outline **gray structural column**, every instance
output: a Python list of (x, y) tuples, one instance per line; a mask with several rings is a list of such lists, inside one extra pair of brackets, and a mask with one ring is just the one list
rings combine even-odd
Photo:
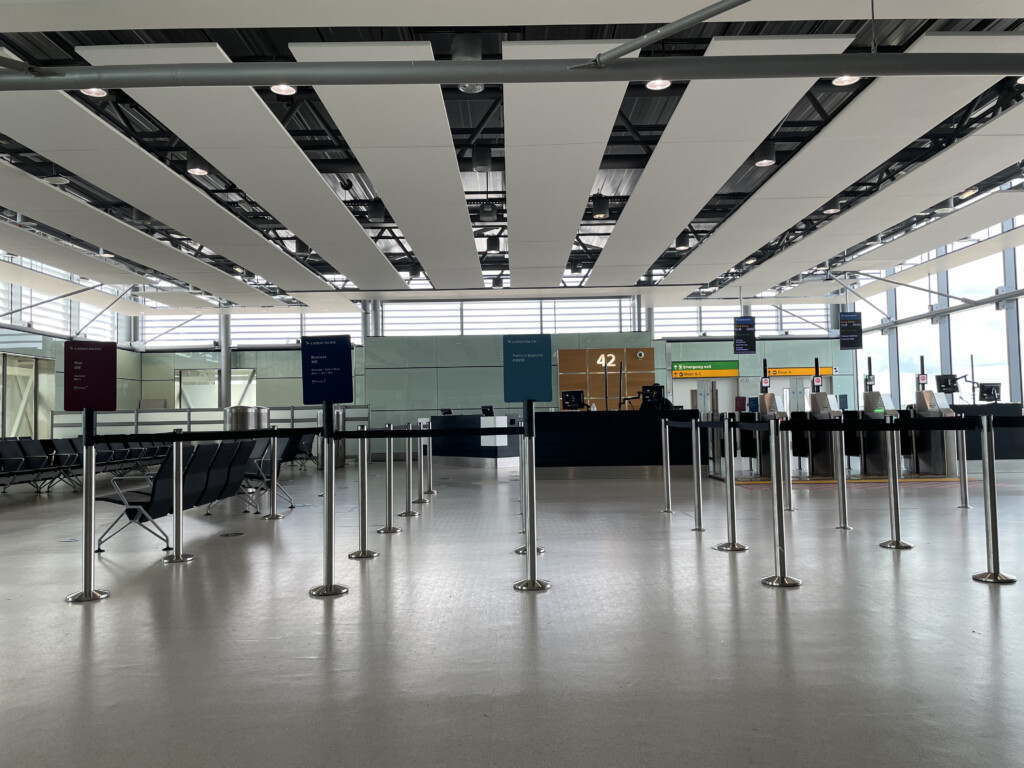
[[(1005, 302), (1005, 310), (1010, 397), (1010, 402), (1020, 402), (1024, 397), (1022, 393), (1022, 376), (1021, 365), (1019, 304), (1017, 299)], [(1016, 249), (1011, 248), (1003, 251), (1004, 275), (1004, 284), (1010, 292), (1018, 289), (1018, 284), (1016, 266)], [(1013, 229), (1014, 220), (1010, 219), (1002, 223), (1002, 231), (1007, 232)]]
[(219, 403), (220, 408), (226, 408), (232, 406), (231, 395), (231, 318), (229, 314), (222, 314), (219, 319), (220, 370)]

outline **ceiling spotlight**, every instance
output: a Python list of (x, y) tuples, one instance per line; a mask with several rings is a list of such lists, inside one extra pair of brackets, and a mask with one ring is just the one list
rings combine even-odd
[(841, 212), (841, 204), (839, 198), (837, 197), (829, 201), (823, 208), (823, 213), (827, 215), (833, 215)]
[(776, 147), (775, 142), (771, 140), (766, 140), (755, 151), (753, 155), (753, 164), (758, 167), (768, 167), (776, 165)]
[(675, 250), (687, 250), (691, 248), (691, 237), (689, 233), (684, 231), (676, 237), (674, 246)]
[(235, 272), (240, 274), (244, 273), (244, 269), (241, 267), (236, 265), (233, 268)]
[(500, 253), (500, 236), (488, 236), (486, 242), (486, 254), (496, 254)]
[(188, 173), (195, 176), (205, 176), (209, 174), (210, 170), (209, 164), (193, 150), (189, 150), (187, 154), (186, 168)]
[(659, 79), (654, 79), (646, 83), (646, 88), (653, 91), (658, 91), (666, 89), (671, 86), (672, 82), (669, 80), (658, 78)]
[(501, 275), (496, 275), (492, 280), (492, 288), (503, 288), (503, 279)]
[[(452, 61), (482, 61), (482, 39), (480, 35), (473, 33), (462, 33), (454, 36), (452, 40)], [(482, 92), (484, 88), (483, 83), (462, 83), (457, 86), (462, 93), (475, 94)]]
[(95, 98), (101, 98), (107, 96), (108, 92), (102, 88), (95, 87), (82, 89), (81, 88), (80, 92), (85, 95)]
[(955, 202), (953, 198), (948, 199), (934, 209), (935, 213), (942, 214), (948, 214), (954, 211), (955, 206)]
[(386, 210), (383, 202), (378, 199), (370, 202), (367, 208), (367, 218), (370, 223), (383, 223), (386, 218)]
[(592, 199), (593, 218), (598, 219), (608, 219), (610, 214), (610, 207), (608, 198), (600, 194), (595, 194)]
[(412, 266), (409, 270), (409, 274), (410, 278), (419, 278), (422, 274), (422, 269), (418, 266)]
[(745, 265), (752, 265), (756, 263), (757, 261), (757, 257), (755, 256), (749, 256), (744, 262)]
[(477, 172), (490, 172), (492, 169), (492, 154), (490, 146), (476, 144), (472, 148), (472, 169)]
[(478, 213), (478, 220), (481, 222), (496, 222), (498, 219), (498, 210), (496, 204), (489, 202), (484, 202), (479, 206)]
[(47, 176), (42, 178), (43, 181), (54, 186), (62, 186), (70, 184), (70, 179), (60, 174), (53, 174), (55, 175)]
[(98, 252), (98, 255), (103, 258), (110, 259), (114, 258), (115, 254), (107, 252), (101, 247)]
[(860, 81), (860, 76), (848, 75), (844, 75), (836, 77), (832, 81), (833, 85), (841, 87), (852, 85)]
[(965, 200), (975, 195), (979, 192), (979, 188), (977, 186), (973, 186), (963, 191), (959, 196), (960, 200)]
[(297, 91), (296, 87), (286, 84), (278, 84), (270, 87), (270, 90), (277, 95), (286, 96), (294, 95)]
[(1016, 81), (1018, 85), (1024, 85), (1024, 76), (1020, 76), (1022, 77), (1018, 77)]
[(570, 265), (570, 274), (581, 274), (583, 270), (582, 264), (578, 263), (579, 262), (575, 262)]

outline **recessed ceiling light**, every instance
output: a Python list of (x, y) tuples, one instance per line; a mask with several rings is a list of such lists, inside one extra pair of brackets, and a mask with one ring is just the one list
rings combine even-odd
[(776, 165), (776, 146), (774, 141), (769, 140), (762, 143), (755, 151), (753, 155), (753, 164), (758, 167), (768, 167)]
[(658, 91), (666, 89), (672, 85), (672, 81), (659, 78), (650, 81), (646, 83), (646, 88), (653, 91)]
[(56, 186), (62, 186), (70, 184), (70, 179), (59, 174), (43, 177), (42, 180), (47, 183)]
[(593, 218), (598, 219), (605, 219), (609, 218), (610, 212), (609, 199), (600, 194), (595, 194), (592, 199)]
[(270, 89), (273, 93), (283, 96), (289, 96), (294, 95), (297, 91), (296, 87), (286, 84), (278, 84), (270, 87)]
[(973, 196), (979, 192), (979, 188), (976, 186), (967, 189), (962, 192), (959, 196), (960, 200), (965, 200)]
[(209, 174), (210, 168), (208, 163), (193, 150), (189, 150), (187, 154), (186, 169), (189, 174), (195, 176), (205, 176)]
[(81, 89), (81, 93), (88, 96), (96, 98), (101, 98), (107, 96), (108, 92), (102, 88), (97, 88), (89, 88)]
[(841, 87), (852, 85), (860, 81), (861, 77), (853, 75), (844, 75), (836, 77), (832, 81), (833, 85)]

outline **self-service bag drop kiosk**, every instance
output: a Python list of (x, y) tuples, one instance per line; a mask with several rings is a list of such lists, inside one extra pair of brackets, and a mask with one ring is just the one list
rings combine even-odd
[[(834, 463), (831, 432), (809, 432), (809, 474), (814, 477), (834, 477)], [(813, 392), (809, 395), (810, 419), (815, 420), (833, 420), (840, 419), (842, 415), (836, 395), (820, 392)]]
[[(914, 466), (918, 474), (938, 475), (955, 477), (957, 474), (955, 432), (947, 431), (915, 430), (913, 434), (914, 446)], [(915, 415), (922, 418), (949, 418), (956, 417), (944, 394), (922, 389), (916, 392)]]
[[(861, 474), (873, 476), (887, 476), (886, 432), (861, 432)], [(899, 412), (896, 408), (889, 394), (866, 390), (863, 394), (863, 405), (862, 418), (872, 420), (884, 420), (888, 415), (898, 419)]]

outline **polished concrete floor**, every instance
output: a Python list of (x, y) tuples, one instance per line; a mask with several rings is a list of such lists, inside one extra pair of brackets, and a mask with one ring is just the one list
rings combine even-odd
[[(541, 470), (539, 484), (540, 575), (554, 583), (549, 593), (519, 594), (511, 585), (524, 574), (513, 472), (435, 467), (436, 497), (396, 536), (377, 535), (383, 504), (372, 505), (370, 543), (381, 557), (357, 563), (344, 556), (357, 545), (355, 469), (338, 472), (338, 575), (352, 593), (332, 600), (311, 600), (306, 589), (321, 582), (321, 507), (313, 474), (287, 470), (284, 481), (299, 505), (276, 523), (227, 508), (208, 518), (193, 510), (184, 519), (189, 565), (162, 565), (157, 541), (137, 528), (117, 536), (97, 562), (97, 585), (112, 592), (105, 602), (69, 606), (62, 598), (80, 585), (80, 497), (63, 491), (41, 496), (19, 490), (0, 497), (0, 766), (702, 766), (822, 766), (1020, 766), (1024, 752), (1024, 585), (988, 586), (970, 580), (986, 563), (980, 484), (972, 484), (974, 510), (959, 511), (956, 483), (905, 483), (902, 535), (917, 547), (899, 553), (878, 548), (890, 532), (883, 484), (850, 484), (851, 532), (837, 532), (833, 485), (796, 486), (794, 512), (788, 516), (790, 572), (805, 582), (796, 590), (771, 590), (759, 581), (773, 570), (770, 495), (764, 485), (738, 487), (738, 536), (751, 550), (729, 555), (710, 548), (725, 537), (722, 485), (706, 481), (705, 533), (694, 534), (686, 467), (675, 482), (677, 514), (664, 515), (658, 469)], [(1004, 570), (1024, 576), (1024, 474), (1004, 473), (999, 486)], [(373, 464), (371, 497), (381, 497), (383, 465)], [(113, 520), (112, 509), (100, 504), (99, 521)]]

